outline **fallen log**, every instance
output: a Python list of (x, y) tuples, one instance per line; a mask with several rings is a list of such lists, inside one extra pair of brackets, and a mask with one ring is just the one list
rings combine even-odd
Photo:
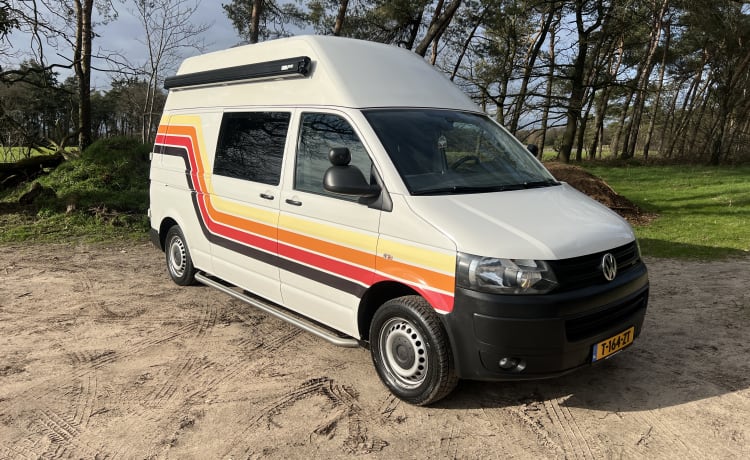
[(54, 154), (56, 155), (37, 156), (24, 159), (14, 163), (0, 163), (0, 189), (5, 189), (13, 187), (23, 182), (26, 182), (34, 179), (45, 172), (45, 169), (56, 167), (64, 161), (64, 157), (60, 154)]

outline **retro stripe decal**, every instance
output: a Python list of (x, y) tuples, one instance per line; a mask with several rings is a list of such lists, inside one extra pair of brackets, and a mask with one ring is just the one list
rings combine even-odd
[[(449, 313), (453, 307), (455, 256), (367, 235), (350, 230), (307, 221), (296, 216), (282, 215), (276, 224), (274, 213), (224, 200), (214, 195), (209, 175), (203, 173), (212, 169), (200, 148), (204, 145), (198, 116), (173, 116), (168, 126), (163, 119), (156, 138), (154, 152), (183, 158), (188, 186), (192, 192), (193, 204), (204, 235), (212, 243), (252, 258), (360, 297), (364, 294), (366, 288), (379, 281), (396, 280), (412, 286), (438, 310)], [(377, 257), (372, 252), (375, 247), (394, 256), (393, 260)]]

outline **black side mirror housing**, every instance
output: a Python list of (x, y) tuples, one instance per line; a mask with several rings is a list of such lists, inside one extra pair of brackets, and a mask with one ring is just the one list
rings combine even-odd
[(349, 164), (351, 160), (351, 156), (348, 148), (341, 147), (332, 149), (329, 153), (329, 160), (333, 165), (326, 170), (323, 179), (323, 185), (324, 189), (333, 193), (359, 196), (365, 198), (376, 198), (381, 192), (381, 187), (376, 184), (370, 184), (367, 180), (362, 172), (356, 167)]
[(539, 153), (539, 150), (536, 144), (528, 144), (527, 146), (527, 150), (535, 157), (537, 157)]

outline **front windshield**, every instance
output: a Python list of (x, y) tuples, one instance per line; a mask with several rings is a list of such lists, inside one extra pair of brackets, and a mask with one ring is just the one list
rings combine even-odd
[(364, 111), (365, 116), (373, 128), (407, 186), (411, 194), (474, 193), (557, 185), (553, 177), (509, 134), (485, 116), (473, 113), (447, 110), (423, 109), (372, 109)]

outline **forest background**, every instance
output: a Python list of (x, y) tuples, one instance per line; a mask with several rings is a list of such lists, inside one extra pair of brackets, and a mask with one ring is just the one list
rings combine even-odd
[[(605, 157), (630, 158), (638, 156), (712, 165), (750, 162), (750, 3), (737, 0), (516, 0), (297, 0), (234, 0), (216, 6), (233, 22), (238, 43), (249, 43), (301, 33), (338, 35), (392, 44), (415, 51), (449, 77), (484, 109), (524, 142), (546, 148), (564, 162)], [(212, 27), (195, 13), (201, 1), (177, 0), (0, 0), (0, 146), (6, 162), (30, 156), (41, 147), (68, 153), (73, 145), (81, 151), (97, 138), (125, 135), (138, 137), (144, 144), (152, 141), (166, 95), (162, 80), (175, 72), (182, 58), (203, 51)], [(148, 57), (142, 62), (131, 62), (132, 50), (105, 50), (98, 46), (109, 25), (127, 14), (137, 18), (142, 28), (131, 32)], [(108, 89), (91, 89), (92, 72), (104, 73), (110, 82)], [(26, 38), (22, 48), (13, 42), (21, 33)]]

